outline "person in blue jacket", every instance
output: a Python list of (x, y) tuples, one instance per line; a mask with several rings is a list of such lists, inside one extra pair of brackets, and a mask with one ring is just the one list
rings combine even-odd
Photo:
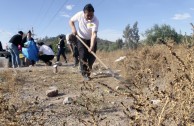
[(37, 62), (39, 60), (38, 55), (38, 47), (37, 47), (35, 42), (33, 38), (32, 39), (32, 35), (31, 31), (28, 31), (27, 36), (23, 39), (27, 39), (22, 41), (27, 41), (24, 43), (24, 47), (26, 48), (22, 48), (22, 52), (24, 56), (24, 57), (28, 60), (26, 61), (30, 63), (27, 63), (27, 65), (31, 65), (34, 66), (35, 62)]

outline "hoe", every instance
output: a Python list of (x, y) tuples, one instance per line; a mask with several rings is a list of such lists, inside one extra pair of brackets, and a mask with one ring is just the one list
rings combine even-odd
[[(108, 72), (109, 73), (110, 73), (112, 77), (114, 77), (116, 80), (123, 81), (125, 80), (117, 74), (115, 74), (108, 66), (107, 68), (107, 64), (106, 66), (99, 57), (92, 51), (90, 53), (103, 65)], [(77, 35), (76, 34), (76, 38), (79, 39), (82, 44), (88, 49), (90, 48), (84, 43), (84, 41)]]

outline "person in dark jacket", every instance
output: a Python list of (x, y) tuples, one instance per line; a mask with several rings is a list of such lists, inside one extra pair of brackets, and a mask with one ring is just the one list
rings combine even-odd
[(66, 37), (67, 44), (68, 44), (71, 51), (73, 55), (74, 59), (74, 67), (78, 66), (79, 62), (79, 53), (77, 45), (77, 38), (72, 34), (67, 34)]
[(67, 59), (65, 55), (65, 46), (64, 37), (65, 36), (61, 35), (59, 37), (58, 50), (57, 57), (57, 61), (58, 63), (60, 59), (60, 55), (62, 55), (64, 59), (65, 63), (67, 63)]
[(1, 41), (0, 42), (0, 51), (3, 51), (3, 49)]
[(21, 45), (22, 41), (23, 33), (22, 31), (19, 31), (18, 34), (14, 35), (9, 41), (8, 46), (8, 51), (9, 51), (11, 55), (12, 65), (13, 68), (20, 67), (20, 63), (19, 54), (18, 45)]

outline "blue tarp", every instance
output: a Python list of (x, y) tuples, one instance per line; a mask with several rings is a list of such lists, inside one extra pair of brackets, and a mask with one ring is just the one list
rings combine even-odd
[(33, 41), (28, 41), (24, 43), (25, 47), (23, 49), (22, 47), (22, 52), (24, 56), (25, 57), (29, 60), (31, 60), (35, 61), (35, 62), (39, 60), (38, 55), (38, 49), (35, 42)]

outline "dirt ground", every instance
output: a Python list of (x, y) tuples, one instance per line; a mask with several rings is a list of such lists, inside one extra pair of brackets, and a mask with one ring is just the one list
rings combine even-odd
[[(29, 126), (193, 126), (194, 124), (194, 93), (193, 74), (194, 56), (188, 54), (193, 54), (193, 49), (187, 49), (183, 47), (173, 47), (173, 50), (167, 46), (157, 46), (155, 47), (145, 47), (135, 51), (126, 52), (98, 53), (101, 58), (106, 64), (111, 65), (112, 70), (113, 70), (122, 76), (125, 80), (117, 80), (105, 71), (101, 69), (98, 62), (95, 63), (92, 75), (91, 74), (92, 80), (84, 83), (78, 68), (74, 68), (71, 63), (65, 64), (58, 66), (58, 71), (56, 74), (53, 67), (45, 66), (40, 63), (35, 67), (30, 67), (14, 69), (0, 69), (0, 126), (22, 126), (20, 125)], [(58, 95), (54, 97), (48, 97), (45, 92), (52, 86), (58, 87)], [(117, 62), (113, 61), (123, 55), (127, 56), (124, 60)], [(72, 102), (64, 104), (64, 99), (68, 97), (72, 98)], [(187, 56), (183, 56), (182, 54), (187, 54)], [(115, 56), (113, 60), (113, 55)]]

